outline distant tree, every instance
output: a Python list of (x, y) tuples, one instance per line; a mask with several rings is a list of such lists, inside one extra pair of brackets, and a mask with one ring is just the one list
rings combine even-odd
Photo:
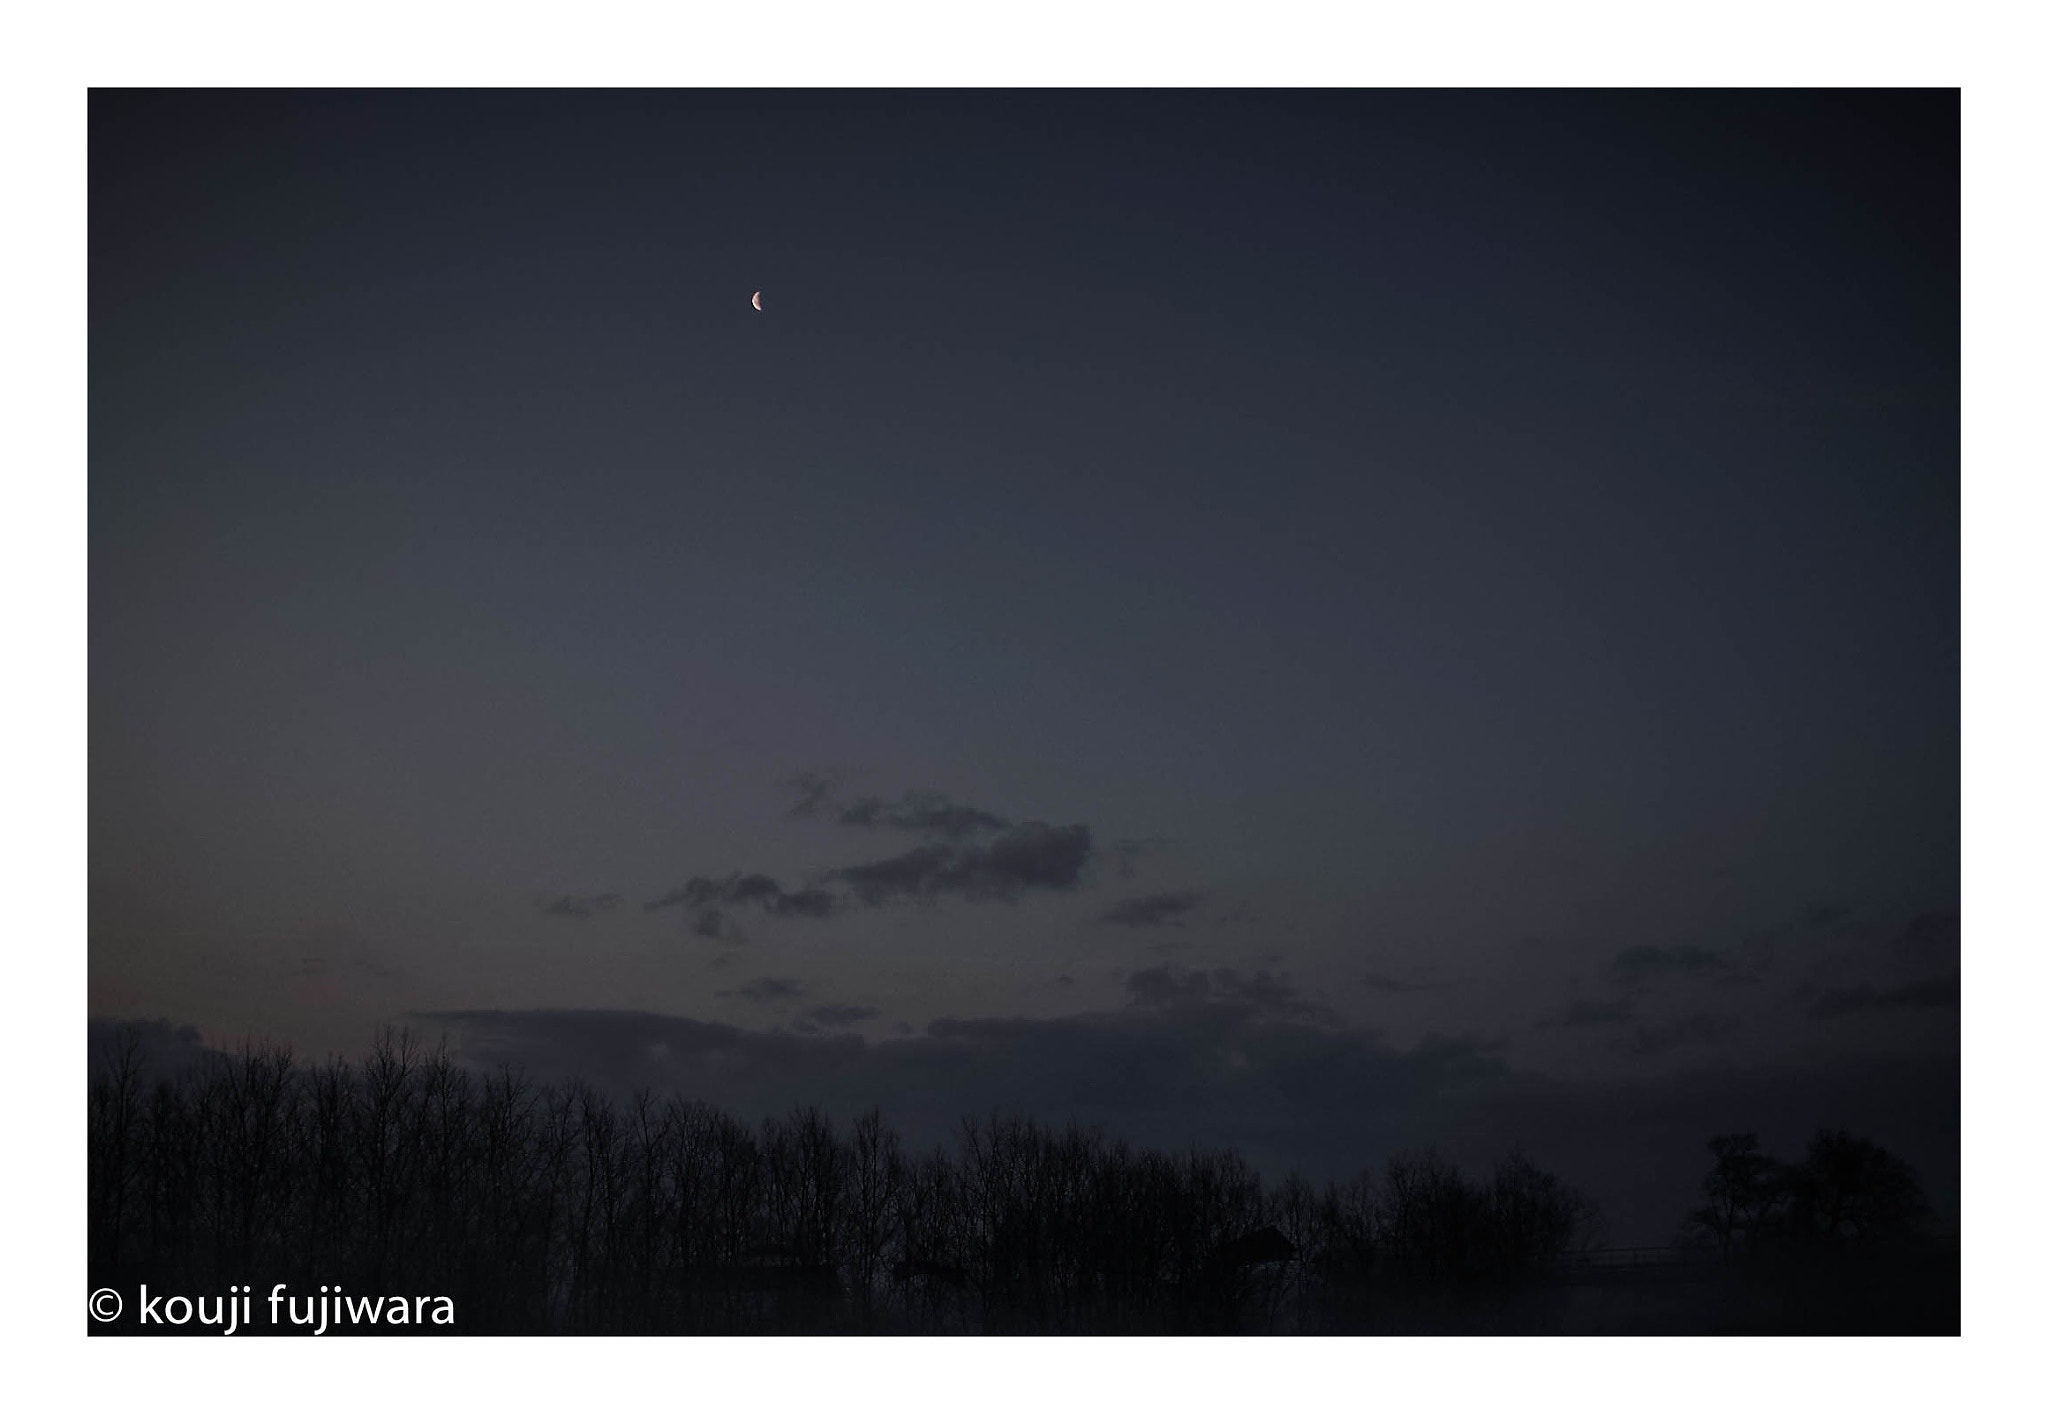
[(1467, 1179), (1459, 1169), (1432, 1150), (1394, 1156), (1382, 1175), (1377, 1242), (1381, 1252), (1409, 1283), (1416, 1285), (1445, 1285), (1473, 1275), (1481, 1259), (1487, 1232), (1487, 1195)]
[(1717, 1135), (1708, 1142), (1715, 1162), (1702, 1181), (1704, 1201), (1689, 1214), (1686, 1222), (1691, 1233), (1725, 1256), (1748, 1249), (1780, 1224), (1789, 1193), (1788, 1173), (1783, 1164), (1760, 1151), (1756, 1133)]
[(898, 1209), (908, 1167), (896, 1132), (884, 1125), (879, 1110), (872, 1110), (855, 1120), (850, 1154), (845, 1164), (848, 1175), (846, 1238), (849, 1276), (862, 1314), (871, 1315), (882, 1268), (894, 1252), (899, 1238)]
[(1574, 1244), (1590, 1220), (1590, 1206), (1555, 1175), (1539, 1167), (1518, 1149), (1497, 1166), (1486, 1196), (1489, 1253), (1495, 1273), (1507, 1278), (1523, 1278), (1551, 1268)]
[(1912, 1168), (1877, 1144), (1842, 1131), (1821, 1130), (1810, 1140), (1804, 1159), (1789, 1167), (1759, 1150), (1756, 1134), (1730, 1134), (1709, 1141), (1715, 1162), (1703, 1180), (1703, 1202), (1687, 1216), (1691, 1232), (1725, 1254), (1741, 1254), (1768, 1240), (1867, 1244), (1898, 1237), (1922, 1226), (1930, 1211)]
[(1914, 1172), (1906, 1163), (1873, 1142), (1841, 1131), (1821, 1130), (1810, 1141), (1806, 1156), (1790, 1177), (1790, 1213), (1801, 1235), (1829, 1240), (1865, 1243), (1896, 1238), (1921, 1226), (1930, 1214), (1928, 1203)]
[(136, 1188), (143, 1177), (138, 1142), (143, 1123), (143, 1074), (145, 1057), (139, 1032), (131, 1025), (119, 1029), (89, 1085), (88, 1122), (91, 1243), (108, 1265), (118, 1267)]
[[(1007, 1115), (964, 1123), (954, 1145), (911, 1157), (873, 1111), (842, 1136), (823, 1112), (802, 1107), (753, 1127), (703, 1102), (610, 1094), (577, 1082), (535, 1086), (510, 1070), (482, 1076), (404, 1035), (384, 1035), (361, 1061), (300, 1066), (286, 1049), (249, 1045), (150, 1083), (132, 1035), (98, 1064), (88, 1097), (91, 1278), (102, 1283), (174, 1280), (195, 1294), (253, 1280), (312, 1280), (357, 1294), (453, 1294), (468, 1329), (489, 1332), (734, 1332), (819, 1329), (1083, 1331), (1354, 1329), (1416, 1295), (1457, 1308), (1460, 1294), (1441, 1287), (1532, 1272), (1556, 1254), (1580, 1217), (1577, 1197), (1518, 1153), (1476, 1182), (1433, 1154), (1398, 1158), (1378, 1180), (1363, 1173), (1317, 1188), (1298, 1175), (1272, 1190), (1231, 1150), (1143, 1151), (1076, 1124), (1057, 1130)], [(1902, 1213), (1889, 1158), (1820, 1139), (1801, 1201), (1820, 1231), (1867, 1234)]]

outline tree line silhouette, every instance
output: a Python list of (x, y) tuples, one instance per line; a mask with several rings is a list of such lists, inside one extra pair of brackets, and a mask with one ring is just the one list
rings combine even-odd
[[(450, 1295), (464, 1332), (544, 1333), (1361, 1331), (1462, 1328), (1557, 1271), (1589, 1239), (1595, 1219), (1586, 1199), (1517, 1151), (1476, 1179), (1431, 1152), (1398, 1155), (1380, 1172), (1316, 1186), (1297, 1173), (1270, 1187), (1235, 1151), (1140, 1152), (1095, 1130), (998, 1115), (964, 1122), (951, 1149), (910, 1150), (874, 1110), (839, 1130), (822, 1111), (799, 1107), (752, 1128), (724, 1111), (683, 1097), (618, 1100), (586, 1084), (534, 1084), (515, 1072), (475, 1073), (407, 1036), (385, 1034), (361, 1061), (302, 1065), (282, 1046), (211, 1055), (178, 1078), (152, 1077), (137, 1037), (125, 1036), (92, 1075), (89, 1097), (91, 1284), (196, 1294), (277, 1281), (375, 1295)], [(1764, 1168), (1753, 1139), (1716, 1139), (1717, 1162), (1696, 1225), (1720, 1251), (1745, 1249), (1796, 1222), (1826, 1223), (1845, 1238), (1909, 1227), (1891, 1158), (1860, 1192), (1834, 1192), (1830, 1175)], [(1843, 1150), (1831, 1138), (1818, 1168)]]

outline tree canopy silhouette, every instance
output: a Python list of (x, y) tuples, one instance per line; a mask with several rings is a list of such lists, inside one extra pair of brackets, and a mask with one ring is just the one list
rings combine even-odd
[[(681, 1097), (616, 1099), (579, 1082), (537, 1084), (510, 1070), (480, 1075), (403, 1034), (383, 1036), (363, 1059), (304, 1066), (281, 1046), (210, 1055), (178, 1076), (153, 1078), (132, 1036), (98, 1067), (89, 1090), (90, 1266), (94, 1287), (146, 1281), (193, 1295), (259, 1282), (315, 1282), (361, 1295), (452, 1296), (461, 1329), (484, 1332), (1030, 1331), (1087, 1332), (1533, 1328), (1509, 1303), (1535, 1299), (1589, 1243), (1594, 1215), (1583, 1197), (1517, 1150), (1477, 1179), (1432, 1151), (1398, 1155), (1381, 1170), (1317, 1186), (1296, 1173), (1272, 1187), (1234, 1150), (1143, 1151), (1078, 1124), (1055, 1128), (1001, 1114), (963, 1121), (952, 1147), (913, 1152), (874, 1110), (842, 1130), (816, 1108), (796, 1107), (753, 1128), (717, 1108)], [(1726, 1255), (1779, 1235), (1867, 1244), (1909, 1232), (1926, 1214), (1913, 1174), (1881, 1148), (1840, 1133), (1820, 1133), (1796, 1169), (1772, 1162), (1749, 1136), (1718, 1137), (1695, 1225)]]

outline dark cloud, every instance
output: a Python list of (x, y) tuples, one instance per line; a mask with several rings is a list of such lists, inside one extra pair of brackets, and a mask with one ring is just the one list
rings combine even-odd
[(715, 971), (721, 971), (732, 967), (739, 961), (739, 957), (736, 953), (726, 952), (712, 956), (707, 962), (707, 967)]
[(1912, 917), (1892, 942), (1897, 949), (1915, 954), (1934, 955), (1960, 952), (1959, 916), (1953, 913), (1924, 913)]
[(1301, 997), (1286, 975), (1264, 970), (1246, 974), (1227, 967), (1208, 971), (1183, 971), (1167, 964), (1134, 972), (1123, 979), (1133, 1011), (1175, 1011), (1222, 1008), (1242, 1011), (1254, 1017), (1336, 1023), (1336, 1016), (1328, 1010)]
[(1960, 975), (1946, 975), (1920, 979), (1886, 989), (1879, 989), (1866, 985), (1824, 991), (1817, 996), (1808, 1009), (1811, 1017), (1823, 1019), (1864, 1012), (1907, 1009), (1952, 1008), (1960, 1004)]
[(687, 884), (645, 904), (646, 912), (654, 912), (678, 906), (692, 908), (722, 905), (739, 905), (767, 898), (780, 893), (779, 883), (768, 876), (735, 872), (721, 880), (708, 877), (693, 877)]
[(856, 1024), (877, 1018), (880, 1012), (872, 1006), (840, 1003), (817, 1005), (805, 1013), (792, 1025), (798, 1032), (811, 1033), (847, 1029)]
[(1717, 951), (1710, 951), (1694, 946), (1661, 947), (1650, 945), (1638, 945), (1620, 951), (1613, 959), (1610, 972), (1618, 981), (1637, 983), (1651, 979), (1708, 972), (1723, 968), (1723, 956)]
[(285, 978), (312, 983), (331, 983), (355, 980), (394, 980), (403, 977), (399, 971), (363, 956), (356, 956), (339, 963), (323, 955), (307, 955), (300, 958), (295, 967), (285, 971)]
[(1092, 837), (1086, 825), (1055, 827), (1037, 821), (1020, 824), (983, 844), (935, 843), (921, 846), (902, 855), (833, 872), (831, 878), (846, 884), (863, 904), (875, 906), (908, 899), (928, 900), (955, 893), (969, 899), (1011, 901), (1024, 891), (1036, 889), (1067, 890), (1076, 886), (1092, 852)]
[(1432, 1122), (1461, 1096), (1506, 1073), (1487, 1047), (1438, 1038), (1411, 1052), (1389, 1048), (1364, 1032), (1261, 1011), (1241, 993), (1219, 993), (1214, 975), (1207, 993), (1177, 995), (1170, 1003), (1049, 1019), (945, 1018), (901, 1037), (750, 1031), (735, 1026), (632, 1012), (566, 1011), (447, 1013), (421, 1016), (475, 1066), (517, 1063), (539, 1080), (577, 1076), (620, 1094), (642, 1087), (685, 1092), (751, 1118), (811, 1102), (844, 1119), (876, 1106), (915, 1143), (949, 1142), (962, 1116), (999, 1110), (1103, 1126), (1144, 1146), (1184, 1149), (1192, 1142), (1237, 1147), (1279, 1172), (1298, 1164), (1313, 1172), (1349, 1172), (1399, 1148), (1438, 1140)]
[(768, 908), (772, 914), (805, 918), (828, 918), (841, 908), (839, 900), (828, 891), (814, 887), (779, 894)]
[(1182, 916), (1206, 902), (1207, 896), (1200, 891), (1178, 891), (1139, 896), (1121, 900), (1100, 916), (1102, 922), (1132, 928), (1181, 927), (1185, 924)]
[(833, 796), (837, 784), (835, 779), (819, 772), (800, 772), (788, 779), (785, 785), (797, 793), (799, 798), (788, 814), (797, 817), (816, 817), (824, 814), (833, 808)]
[(540, 913), (549, 916), (585, 919), (612, 912), (620, 903), (620, 895), (610, 892), (591, 895), (565, 895), (541, 906)]
[[(912, 791), (891, 802), (869, 795), (844, 804), (835, 799), (835, 782), (819, 774), (804, 772), (787, 783), (800, 794), (791, 815), (832, 818), (837, 824), (908, 832), (926, 837), (925, 843), (899, 855), (829, 871), (807, 888), (788, 890), (771, 875), (735, 872), (722, 878), (697, 877), (644, 906), (650, 913), (679, 905), (698, 911), (697, 933), (716, 938), (738, 938), (725, 916), (705, 912), (746, 907), (782, 917), (828, 918), (855, 905), (873, 908), (905, 900), (930, 901), (946, 894), (969, 899), (1011, 901), (1028, 889), (1073, 889), (1092, 855), (1092, 836), (1086, 825), (1054, 826), (1038, 821), (1015, 824), (937, 792)], [(842, 898), (821, 882), (847, 885), (850, 893)]]
[[(694, 908), (754, 906), (775, 915), (825, 918), (857, 904), (872, 908), (907, 900), (931, 901), (947, 894), (974, 900), (1011, 901), (1029, 889), (1073, 889), (1091, 858), (1094, 840), (1086, 825), (1055, 826), (1039, 821), (1016, 823), (936, 791), (912, 790), (892, 800), (870, 795), (843, 801), (833, 776), (805, 771), (784, 783), (799, 796), (789, 814), (851, 827), (900, 831), (923, 838), (924, 843), (901, 854), (828, 871), (803, 890), (786, 890), (772, 876), (736, 873), (719, 880), (699, 877), (645, 906), (650, 912), (678, 904)], [(835, 895), (825, 884), (848, 886), (848, 896)]]
[(737, 944), (744, 944), (749, 941), (744, 933), (724, 910), (708, 906), (695, 911), (691, 923), (692, 933), (699, 937)]
[(718, 991), (718, 997), (738, 997), (756, 1004), (790, 1002), (804, 997), (805, 991), (800, 981), (787, 977), (763, 976), (747, 982), (735, 989)]
[(1135, 877), (1140, 862), (1146, 857), (1168, 848), (1173, 844), (1169, 839), (1156, 838), (1125, 838), (1114, 843), (1108, 850), (1112, 865), (1119, 878), (1127, 879)]
[(898, 831), (957, 840), (1008, 828), (1011, 822), (993, 813), (958, 802), (944, 793), (927, 790), (910, 790), (893, 800), (870, 795), (840, 800), (836, 778), (809, 771), (790, 778), (785, 785), (799, 795), (789, 814), (799, 818), (828, 819), (841, 826)]
[(1597, 1000), (1579, 999), (1572, 1002), (1558, 1022), (1567, 1027), (1585, 1027), (1611, 1025), (1632, 1021), (1635, 1016), (1635, 1006), (1630, 1000)]
[(1370, 972), (1355, 976), (1354, 981), (1367, 987), (1385, 993), (1403, 993), (1418, 992), (1424, 989), (1425, 985), (1403, 980), (1375, 972)]
[(1007, 828), (1010, 822), (992, 813), (954, 801), (940, 792), (912, 791), (892, 802), (871, 796), (858, 798), (840, 808), (836, 820), (839, 825), (896, 830), (958, 839)]
[(1693, 1013), (1652, 1024), (1646, 1023), (1638, 1026), (1631, 1045), (1636, 1054), (1656, 1055), (1677, 1047), (1711, 1044), (1725, 1040), (1734, 1033), (1738, 1023), (1733, 1018), (1705, 1013)]
[(830, 892), (815, 888), (786, 892), (779, 881), (765, 874), (736, 872), (721, 878), (693, 877), (684, 886), (644, 905), (649, 913), (680, 906), (695, 910), (752, 907), (774, 916), (791, 917), (826, 918), (840, 908), (837, 899)]

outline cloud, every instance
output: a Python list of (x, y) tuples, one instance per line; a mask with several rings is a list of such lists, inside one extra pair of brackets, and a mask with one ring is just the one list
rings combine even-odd
[(1567, 1027), (1585, 1027), (1618, 1024), (1633, 1021), (1636, 1007), (1628, 999), (1610, 1000), (1594, 1000), (1580, 999), (1572, 1002), (1558, 1022)]
[(1182, 916), (1204, 903), (1208, 896), (1198, 891), (1181, 891), (1154, 894), (1128, 898), (1119, 901), (1099, 917), (1102, 922), (1131, 928), (1184, 927)]
[(1613, 959), (1610, 972), (1616, 980), (1632, 983), (1675, 975), (1697, 974), (1723, 968), (1723, 956), (1717, 951), (1708, 951), (1695, 946), (1660, 947), (1651, 945), (1638, 945), (1620, 951)]
[(547, 916), (585, 919), (614, 911), (620, 903), (620, 895), (608, 892), (591, 895), (565, 895), (540, 907), (540, 912)]
[(875, 1106), (916, 1145), (949, 1143), (962, 1117), (997, 1110), (1101, 1126), (1143, 1145), (1183, 1151), (1192, 1143), (1238, 1147), (1279, 1172), (1297, 1164), (1312, 1172), (1350, 1172), (1400, 1148), (1439, 1140), (1433, 1122), (1463, 1096), (1507, 1072), (1487, 1047), (1439, 1039), (1413, 1050), (1392, 1049), (1364, 1031), (1263, 1012), (1243, 990), (1221, 993), (1213, 975), (1208, 990), (1145, 1007), (1053, 1018), (945, 1018), (897, 1037), (819, 1032), (778, 1032), (626, 1011), (457, 1012), (419, 1015), (477, 1068), (517, 1063), (539, 1082), (576, 1076), (620, 1095), (641, 1087), (687, 1093), (749, 1118), (785, 1112), (794, 1103), (813, 1103), (844, 1120)]
[(691, 924), (692, 933), (696, 936), (741, 945), (748, 943), (747, 937), (726, 912), (720, 909), (706, 906), (694, 912)]
[(1405, 993), (1422, 991), (1428, 986), (1398, 979), (1374, 971), (1355, 976), (1354, 982), (1384, 993)]
[(1134, 1010), (1158, 1012), (1214, 1009), (1239, 1010), (1254, 1018), (1338, 1022), (1335, 1014), (1302, 998), (1286, 975), (1262, 969), (1248, 975), (1227, 967), (1208, 971), (1182, 971), (1168, 964), (1139, 970), (1123, 978)]
[(735, 872), (720, 879), (700, 876), (644, 906), (648, 913), (679, 906), (697, 910), (724, 908), (752, 907), (779, 917), (826, 918), (841, 907), (831, 892), (815, 888), (786, 892), (778, 880), (764, 874)]
[(872, 907), (908, 899), (930, 900), (944, 894), (957, 894), (972, 900), (1013, 900), (1022, 892), (1035, 889), (1067, 890), (1076, 886), (1092, 852), (1092, 837), (1086, 825), (1058, 827), (1027, 821), (982, 844), (932, 843), (897, 856), (836, 871), (829, 877), (847, 885), (862, 904)]
[(1119, 878), (1130, 879), (1137, 874), (1139, 862), (1146, 857), (1170, 848), (1176, 843), (1166, 838), (1152, 837), (1148, 838), (1126, 838), (1116, 842), (1107, 849), (1112, 865)]
[(1738, 1022), (1733, 1018), (1705, 1013), (1693, 1013), (1654, 1024), (1643, 1024), (1638, 1027), (1632, 1043), (1633, 1050), (1640, 1055), (1656, 1055), (1678, 1047), (1710, 1044), (1722, 1041), (1734, 1034)]
[(1866, 985), (1823, 991), (1808, 1008), (1811, 1017), (1823, 1019), (1864, 1012), (1905, 1009), (1954, 1008), (1960, 1004), (1960, 975), (1944, 975), (1916, 980), (1887, 989), (1876, 989)]
[[(800, 773), (786, 784), (800, 795), (791, 815), (832, 819), (836, 824), (871, 829), (898, 830), (926, 837), (924, 843), (898, 855), (826, 871), (804, 889), (786, 889), (774, 876), (738, 871), (721, 878), (698, 876), (644, 906), (650, 913), (679, 905), (697, 911), (696, 932), (709, 938), (740, 938), (726, 917), (705, 912), (750, 908), (781, 917), (827, 918), (854, 907), (875, 908), (907, 900), (931, 901), (943, 895), (1010, 902), (1028, 890), (1075, 888), (1094, 851), (1091, 833), (1086, 825), (1053, 826), (1039, 821), (1015, 823), (933, 791), (910, 791), (893, 801), (871, 796), (840, 803), (834, 780), (819, 773)], [(848, 887), (844, 895), (825, 887), (836, 884)]]
[(768, 1004), (794, 1001), (804, 997), (806, 991), (800, 981), (787, 977), (765, 976), (751, 980), (735, 989), (718, 991), (718, 997), (738, 997), (756, 1004)]
[(1904, 952), (1930, 957), (1955, 956), (1960, 950), (1959, 915), (1949, 913), (1924, 913), (1913, 916), (1893, 940), (1894, 947)]
[(828, 819), (841, 826), (898, 831), (956, 839), (1007, 829), (1012, 823), (999, 815), (957, 801), (940, 791), (910, 790), (893, 800), (867, 794), (848, 801), (839, 799), (837, 779), (815, 772), (804, 772), (790, 778), (785, 785), (799, 795), (789, 814), (799, 818)]
[(1010, 822), (992, 813), (959, 803), (939, 792), (911, 791), (892, 802), (872, 796), (861, 797), (841, 807), (835, 821), (840, 825), (931, 834), (958, 839), (1007, 828)]
[(877, 1018), (880, 1012), (872, 1006), (840, 1003), (817, 1005), (798, 1018), (792, 1026), (800, 1033), (816, 1033), (836, 1029), (845, 1030), (858, 1023)]
[(800, 772), (787, 779), (785, 786), (798, 793), (799, 798), (788, 814), (797, 817), (814, 817), (823, 814), (834, 806), (832, 799), (837, 784), (835, 779), (819, 772)]

